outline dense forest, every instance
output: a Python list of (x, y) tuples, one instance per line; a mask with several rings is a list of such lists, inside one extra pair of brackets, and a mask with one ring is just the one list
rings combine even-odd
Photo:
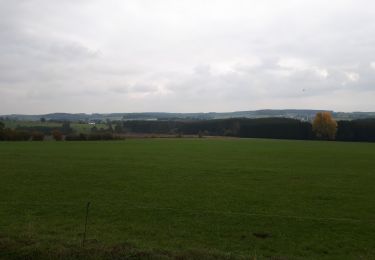
[(122, 122), (122, 131), (125, 132), (169, 134), (203, 135), (222, 136), (245, 137), (273, 138), (282, 139), (312, 139), (313, 136), (311, 124), (307, 122), (303, 122), (295, 119), (277, 118), (263, 118), (261, 119), (231, 119), (209, 120), (185, 121), (126, 121)]
[(337, 131), (336, 140), (345, 141), (364, 141), (375, 142), (375, 119), (359, 119), (361, 120), (345, 121), (338, 121), (338, 126)]

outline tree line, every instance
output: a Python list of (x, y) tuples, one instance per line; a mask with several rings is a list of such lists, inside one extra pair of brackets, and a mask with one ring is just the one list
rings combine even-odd
[(363, 119), (348, 121), (335, 121), (330, 113), (326, 112), (322, 112), (317, 114), (313, 122), (308, 122), (287, 118), (261, 118), (257, 119), (239, 118), (204, 120), (186, 120), (150, 121), (140, 120), (118, 121), (107, 121), (108, 129), (104, 129), (100, 130), (93, 128), (91, 133), (86, 134), (80, 133), (74, 133), (67, 121), (59, 128), (54, 128), (22, 127), (14, 129), (5, 128), (3, 123), (0, 122), (0, 140), (43, 140), (45, 135), (50, 135), (56, 140), (78, 141), (85, 140), (112, 140), (131, 133), (156, 134), (165, 134), (179, 136), (185, 135), (208, 136), (224, 136), (254, 138), (289, 139), (302, 140), (327, 140), (350, 141), (362, 141), (375, 142), (375, 119)]
[(316, 116), (313, 122), (301, 121), (296, 119), (284, 118), (262, 118), (256, 119), (240, 118), (207, 120), (183, 121), (127, 121), (117, 122), (114, 129), (119, 133), (179, 134), (206, 136), (226, 136), (250, 138), (292, 139), (299, 140), (327, 140), (350, 141), (360, 141), (375, 142), (375, 119), (362, 119), (347, 121), (345, 120), (336, 122), (332, 117), (331, 113), (327, 112), (319, 112)]
[(115, 130), (121, 133), (133, 133), (166, 134), (200, 135), (207, 136), (221, 136), (244, 137), (270, 138), (285, 139), (309, 139), (313, 137), (312, 128), (310, 123), (293, 119), (281, 118), (266, 118), (256, 119), (234, 118), (232, 119), (198, 120), (199, 121), (125, 121), (120, 123), (120, 127), (116, 125)]
[(71, 127), (70, 122), (66, 121), (62, 122), (61, 127), (35, 126), (18, 126), (14, 129), (10, 128), (5, 128), (5, 124), (0, 121), (0, 141), (43, 141), (47, 136), (57, 141), (63, 141), (61, 140), (72, 141), (80, 141), (103, 140), (111, 140), (116, 139), (111, 130), (98, 129), (94, 127), (90, 133), (75, 133)]

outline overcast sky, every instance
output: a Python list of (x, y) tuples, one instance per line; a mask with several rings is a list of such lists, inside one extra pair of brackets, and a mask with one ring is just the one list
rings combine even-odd
[(0, 114), (20, 113), (79, 112), (140, 112), (144, 111), (195, 112), (296, 108), (327, 109), (339, 111), (375, 111), (375, 1), (369, 0), (170, 0), (0, 0)]

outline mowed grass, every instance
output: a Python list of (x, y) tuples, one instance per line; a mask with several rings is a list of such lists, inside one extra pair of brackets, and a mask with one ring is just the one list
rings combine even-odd
[(213, 252), (216, 257), (250, 257), (256, 259), (272, 257), (279, 259), (375, 259), (375, 144), (359, 143), (241, 139), (149, 139), (106, 142), (0, 142), (0, 257), (14, 257), (25, 256), (37, 250), (58, 251), (62, 248), (79, 248), (82, 239), (86, 202), (91, 201), (86, 247), (90, 248), (120, 245), (132, 245), (140, 251), (168, 252), (164, 256), (179, 254), (189, 257), (188, 251), (198, 258), (203, 258)]

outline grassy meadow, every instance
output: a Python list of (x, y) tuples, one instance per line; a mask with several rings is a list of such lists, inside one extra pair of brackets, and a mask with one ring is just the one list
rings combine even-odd
[[(202, 259), (206, 258), (295, 259), (375, 259), (375, 144), (355, 143), (244, 139), (204, 139), (146, 139), (104, 142), (0, 142), (0, 258), (44, 258), (105, 257)], [(84, 249), (81, 245), (85, 218), (85, 205), (91, 201), (87, 230), (87, 241)]]

